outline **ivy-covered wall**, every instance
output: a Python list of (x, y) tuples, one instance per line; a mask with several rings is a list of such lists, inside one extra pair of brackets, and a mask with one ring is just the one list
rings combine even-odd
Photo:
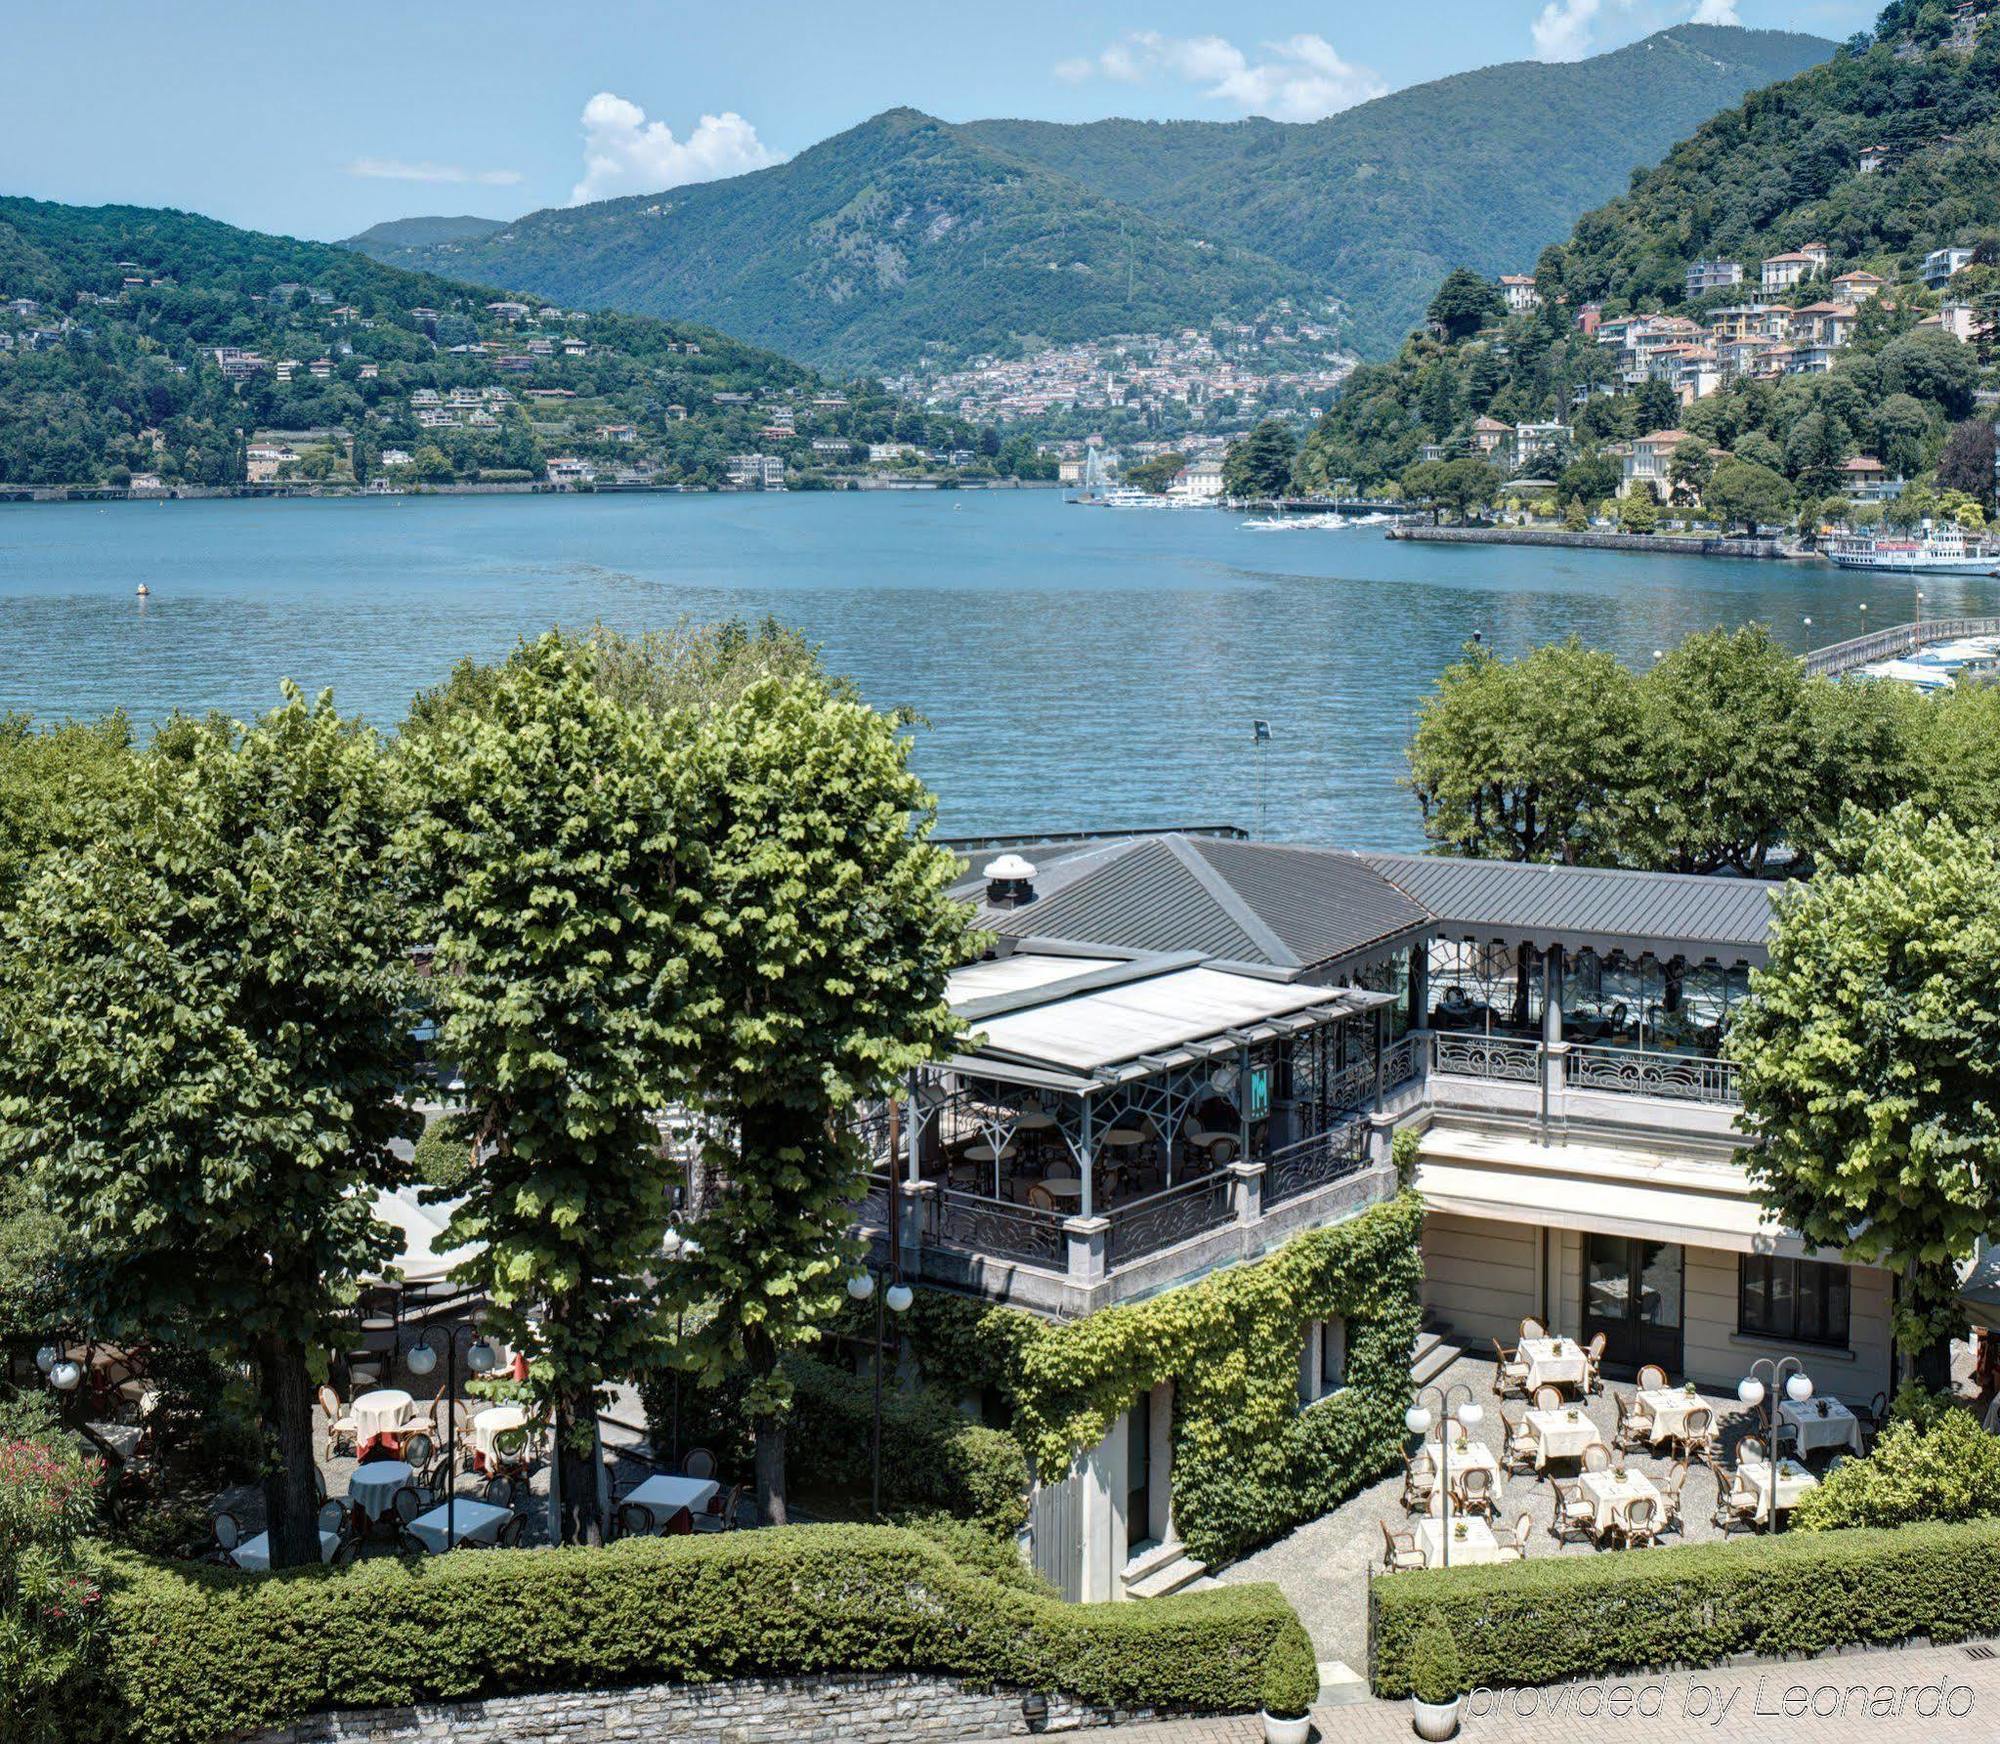
[[(1323, 1512), (1396, 1465), (1410, 1393), (1409, 1355), (1419, 1322), (1421, 1200), (1407, 1190), (1337, 1226), (1300, 1235), (1263, 1260), (1229, 1268), (1147, 1300), (1058, 1325), (929, 1289), (918, 1290), (910, 1333), (927, 1381), (957, 1391), (997, 1391), (1011, 1414), (1013, 1428), (1045, 1471), (1065, 1471), (1077, 1453), (1094, 1445), (1137, 1395), (1169, 1379), (1175, 1383), (1173, 1492), (1176, 1525), (1191, 1553), (1208, 1562), (1223, 1560)], [(1346, 1386), (1302, 1412), (1298, 1403), (1299, 1359), (1311, 1322), (1338, 1317), (1346, 1322)]]

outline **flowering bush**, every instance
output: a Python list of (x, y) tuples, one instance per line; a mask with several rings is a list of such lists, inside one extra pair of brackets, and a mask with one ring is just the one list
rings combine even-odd
[(1800, 1530), (1898, 1526), (1917, 1521), (1960, 1521), (2000, 1515), (2000, 1436), (1987, 1433), (1968, 1410), (1951, 1408), (1902, 1418), (1886, 1427), (1869, 1458), (1846, 1460), (1800, 1500), (1792, 1524)]
[(82, 1564), (81, 1542), (97, 1516), (101, 1466), (83, 1459), (65, 1439), (12, 1439), (0, 1443), (0, 1736), (13, 1744), (40, 1744), (73, 1738), (68, 1709), (75, 1693), (65, 1688), (84, 1666), (101, 1617), (101, 1592)]

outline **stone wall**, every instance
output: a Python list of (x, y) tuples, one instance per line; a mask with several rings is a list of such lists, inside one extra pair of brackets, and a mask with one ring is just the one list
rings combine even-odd
[(930, 1738), (951, 1744), (1133, 1723), (1159, 1717), (1150, 1710), (1106, 1710), (1051, 1695), (1031, 1723), (1019, 1689), (969, 1687), (956, 1679), (895, 1673), (867, 1675), (750, 1679), (707, 1685), (663, 1684), (604, 1691), (525, 1695), (409, 1708), (355, 1710), (319, 1715), (295, 1727), (253, 1734), (244, 1744), (543, 1744), (821, 1744), (901, 1744)]
[(1789, 555), (1776, 537), (1691, 537), (1665, 534), (1645, 535), (1591, 531), (1577, 532), (1529, 528), (1474, 526), (1433, 527), (1406, 523), (1388, 531), (1389, 539), (1423, 542), (1502, 544), (1612, 550), (1667, 555), (1692, 555), (1775, 560)]

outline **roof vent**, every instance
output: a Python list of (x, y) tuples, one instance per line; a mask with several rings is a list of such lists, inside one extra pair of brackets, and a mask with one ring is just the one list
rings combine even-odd
[(983, 870), (987, 882), (987, 901), (992, 907), (1013, 908), (1035, 901), (1033, 882), (1038, 869), (1021, 855), (1005, 854), (989, 863)]

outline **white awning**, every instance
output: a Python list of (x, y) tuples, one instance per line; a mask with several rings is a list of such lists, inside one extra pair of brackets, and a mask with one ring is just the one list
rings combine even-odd
[(1656, 1240), (1739, 1253), (1768, 1253), (1808, 1258), (1816, 1251), (1774, 1222), (1754, 1196), (1742, 1167), (1727, 1162), (1600, 1145), (1543, 1145), (1528, 1139), (1432, 1128), (1421, 1140), (1415, 1184), (1430, 1209), (1487, 1220)]
[(401, 1231), (405, 1251), (391, 1266), (408, 1283), (427, 1283), (442, 1281), (451, 1270), (479, 1250), (473, 1245), (445, 1248), (443, 1238), (447, 1225), (460, 1200), (428, 1205), (419, 1202), (420, 1187), (407, 1187), (376, 1195), (373, 1208), (376, 1217)]

